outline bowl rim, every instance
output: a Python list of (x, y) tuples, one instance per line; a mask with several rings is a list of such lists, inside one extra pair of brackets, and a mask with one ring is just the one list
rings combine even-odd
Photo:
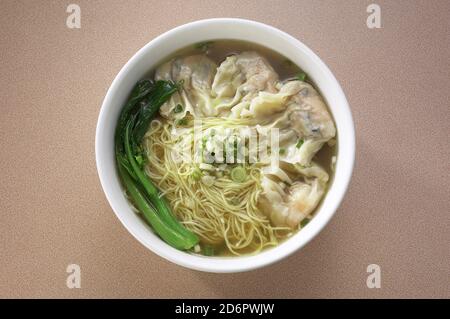
[[(156, 37), (135, 53), (124, 65), (114, 79), (108, 90), (104, 99), (99, 113), (95, 138), (95, 150), (97, 170), (102, 188), (109, 203), (115, 214), (127, 230), (142, 244), (156, 254), (174, 263), (191, 269), (208, 272), (223, 273), (248, 271), (269, 265), (287, 257), (307, 244), (325, 227), (336, 212), (344, 197), (351, 179), (355, 157), (355, 131), (351, 111), (344, 93), (340, 85), (326, 64), (310, 49), (297, 39), (283, 31), (266, 24), (250, 20), (235, 18), (214, 18), (190, 22), (174, 28)], [(341, 154), (342, 149), (340, 144), (338, 151), (335, 173), (335, 177), (341, 172), (338, 186), (335, 179), (325, 195), (324, 200), (328, 199), (331, 191), (333, 190), (334, 199), (328, 203), (328, 210), (322, 212), (323, 203), (309, 225), (277, 246), (256, 254), (239, 257), (209, 257), (190, 254), (174, 249), (165, 243), (149, 230), (147, 235), (130, 222), (129, 216), (130, 212), (135, 215), (128, 203), (128, 211), (123, 213), (124, 206), (119, 201), (125, 199), (122, 192), (122, 198), (117, 198), (117, 192), (113, 191), (109, 182), (109, 175), (117, 173), (111, 170), (110, 159), (103, 151), (106, 137), (102, 135), (102, 130), (107, 124), (107, 113), (111, 107), (114, 93), (120, 88), (121, 83), (128, 72), (132, 69), (139, 59), (143, 58), (154, 46), (191, 29), (202, 28), (218, 24), (224, 26), (228, 26), (259, 29), (279, 38), (303, 54), (314, 63), (312, 69), (320, 71), (332, 87), (334, 96), (339, 102), (339, 113), (340, 122), (338, 123), (329, 101), (328, 105), (333, 115), (339, 136), (338, 143), (342, 138), (346, 139), (343, 145), (345, 153)], [(327, 95), (319, 86), (323, 96)], [(252, 41), (258, 45), (262, 41)], [(115, 182), (120, 183), (117, 177)], [(269, 47), (278, 52), (276, 48)]]

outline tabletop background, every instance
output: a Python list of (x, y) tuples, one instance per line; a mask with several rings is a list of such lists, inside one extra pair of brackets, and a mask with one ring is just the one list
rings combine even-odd
[[(450, 1), (444, 1), (275, 1), (90, 1), (72, 0), (81, 7), (81, 29), (66, 28), (68, 1), (0, 1), (0, 163), (2, 170), (0, 188), (0, 297), (163, 297), (223, 298), (242, 297), (313, 298), (450, 297), (450, 153), (449, 149), (450, 123), (449, 87), (450, 59)], [(128, 233), (111, 210), (101, 188), (95, 166), (94, 141), (96, 121), (103, 98), (116, 73), (136, 51), (159, 34), (186, 22), (211, 17), (236, 17), (252, 19), (272, 25), (293, 35), (314, 50), (331, 69), (344, 89), (353, 113), (357, 135), (357, 148), (355, 169), (349, 190), (336, 215), (324, 230), (302, 250), (276, 264), (259, 270), (236, 274), (208, 274), (182, 268), (164, 260), (147, 250)], [(372, 2), (381, 6), (382, 29), (368, 29), (366, 7)], [(68, 289), (66, 266), (73, 263), (81, 266), (81, 289)], [(381, 289), (369, 289), (366, 284), (368, 264), (378, 264), (381, 269)]]

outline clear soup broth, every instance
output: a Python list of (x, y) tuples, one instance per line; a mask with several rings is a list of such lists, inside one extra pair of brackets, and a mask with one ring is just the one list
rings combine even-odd
[[(226, 58), (234, 55), (238, 55), (243, 52), (250, 51), (256, 52), (267, 60), (274, 70), (278, 75), (280, 82), (284, 83), (295, 78), (303, 72), (302, 69), (279, 53), (265, 47), (248, 42), (232, 40), (213, 40), (189, 46), (176, 52), (159, 63), (159, 65), (180, 57), (185, 57), (193, 55), (205, 55), (219, 66), (224, 62)], [(232, 256), (250, 254), (261, 252), (254, 247), (258, 244), (258, 239), (255, 239), (255, 243), (239, 249), (230, 249), (227, 240), (212, 242), (200, 234), (200, 244), (191, 251), (193, 253), (211, 256)], [(313, 160), (322, 167), (329, 176), (329, 179), (325, 186), (325, 192), (316, 206), (308, 216), (312, 218), (323, 200), (329, 187), (333, 181), (333, 161), (337, 153), (337, 135), (329, 141), (323, 144), (319, 151), (314, 155)], [(169, 184), (165, 185), (160, 179), (156, 181), (158, 186), (164, 188), (161, 190), (165, 193), (169, 203), (176, 216), (184, 222), (187, 228), (195, 230), (197, 229), (191, 225), (196, 222), (189, 219), (196, 219), (186, 213), (181, 207), (184, 203), (171, 201), (170, 193), (171, 187)], [(271, 248), (282, 242), (288, 238), (294, 233), (301, 230), (301, 226), (290, 230), (276, 230), (276, 243), (268, 245), (262, 249)], [(204, 197), (200, 198), (187, 196), (183, 201), (207, 201), (208, 199)], [(312, 79), (306, 75), (304, 81), (311, 85), (320, 93), (319, 89), (315, 85)], [(157, 119), (166, 124), (168, 120), (159, 115)], [(148, 73), (148, 78), (154, 78), (155, 70)], [(156, 173), (149, 167), (150, 177), (156, 176)], [(155, 147), (156, 156), (162, 156)], [(238, 234), (232, 238), (238, 242)], [(192, 207), (198, 207), (194, 203)], [(213, 203), (209, 206), (205, 207), (212, 207)], [(202, 215), (203, 218), (208, 215)], [(331, 117), (331, 112), (328, 111)]]

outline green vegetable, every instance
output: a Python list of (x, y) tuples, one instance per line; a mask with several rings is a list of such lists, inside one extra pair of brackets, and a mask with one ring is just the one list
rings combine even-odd
[(175, 108), (174, 109), (174, 113), (181, 113), (183, 110), (183, 106), (181, 104), (177, 104)]
[(235, 182), (243, 182), (246, 180), (247, 176), (245, 168), (244, 168), (241, 166), (235, 166), (231, 171), (231, 179)]
[(203, 255), (208, 256), (214, 256), (214, 247), (213, 247), (209, 245), (205, 245), (203, 248)]
[(200, 169), (199, 168), (195, 168), (191, 174), (192, 178), (197, 181), (201, 179), (202, 175), (202, 173)]
[(174, 217), (171, 212), (170, 208), (165, 200), (160, 195), (158, 190), (151, 181), (149, 177), (141, 170), (133, 155), (133, 151), (136, 147), (132, 143), (130, 133), (132, 125), (137, 116), (132, 116), (127, 125), (125, 131), (125, 151), (129, 162), (137, 179), (145, 190), (150, 201), (155, 207), (163, 220), (170, 226), (186, 236), (186, 241), (194, 246), (198, 242), (198, 238), (194, 234), (183, 227)]
[(140, 80), (135, 86), (132, 92), (128, 101), (122, 110), (117, 126), (116, 130), (115, 139), (115, 145), (120, 149), (118, 150), (123, 150), (122, 136), (129, 114), (135, 105), (147, 95), (150, 91), (152, 87), (153, 82), (149, 80)]
[(125, 169), (128, 174), (133, 180), (137, 181), (137, 178), (129, 162), (128, 161), (127, 157), (122, 154), (117, 152), (116, 154), (116, 158), (117, 164), (120, 169)]
[(312, 220), (308, 218), (304, 218), (301, 222), (300, 224), (302, 228), (306, 226), (306, 225)]
[(129, 195), (140, 212), (155, 231), (165, 242), (178, 249), (187, 249), (191, 248), (191, 245), (182, 234), (174, 230), (163, 221), (152, 206), (148, 202), (143, 192), (139, 188), (122, 166), (119, 166), (119, 173), (122, 179), (122, 181)]
[(202, 149), (206, 148), (206, 144), (208, 140), (208, 137), (207, 136), (203, 136), (202, 139)]
[(302, 72), (298, 74), (297, 74), (296, 78), (301, 81), (305, 81), (306, 77), (306, 73)]
[(186, 118), (181, 118), (183, 119), (179, 119), (177, 122), (177, 125), (182, 126), (184, 126), (188, 124), (188, 122)]
[(280, 150), (279, 148), (279, 153), (280, 155), (284, 155), (286, 152), (287, 151), (283, 148), (281, 148)]
[(304, 141), (303, 139), (299, 139), (299, 140), (296, 145), (296, 148), (299, 148), (303, 145)]
[(204, 42), (196, 43), (194, 46), (195, 49), (200, 49), (200, 50), (205, 52), (206, 51), (211, 47), (214, 42), (212, 41), (206, 41)]
[[(128, 102), (121, 113), (116, 131), (116, 158), (118, 165), (119, 174), (128, 193), (133, 200), (138, 209), (142, 212), (157, 234), (169, 244), (179, 249), (189, 249), (198, 243), (198, 237), (181, 225), (172, 214), (169, 206), (164, 198), (160, 196), (159, 191), (153, 184), (142, 168), (144, 160), (141, 142), (150, 122), (163, 103), (178, 89), (178, 85), (168, 81), (148, 82), (139, 81), (134, 89)], [(148, 86), (144, 85), (149, 82)]]
[(157, 81), (152, 88), (150, 93), (140, 102), (140, 106), (134, 127), (133, 134), (134, 132), (134, 140), (140, 142), (145, 134), (148, 128), (150, 122), (156, 114), (163, 103), (168, 100), (172, 94), (180, 88), (176, 84), (166, 81)]

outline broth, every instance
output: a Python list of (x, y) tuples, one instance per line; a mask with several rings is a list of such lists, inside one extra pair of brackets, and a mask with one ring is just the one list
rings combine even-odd
[[(246, 51), (254, 51), (266, 58), (275, 71), (278, 73), (280, 81), (284, 81), (293, 78), (303, 70), (282, 55), (272, 50), (262, 46), (247, 42), (234, 40), (214, 40), (190, 46), (177, 51), (158, 64), (159, 65), (176, 57), (198, 54), (205, 54), (219, 66), (228, 56)], [(320, 164), (328, 173), (330, 178), (327, 184), (327, 189), (319, 204), (311, 214), (313, 216), (320, 207), (328, 189), (333, 181), (332, 158), (337, 154), (337, 143), (331, 147), (327, 142), (314, 157), (314, 160)], [(214, 255), (223, 256), (233, 256), (227, 248), (225, 244), (213, 245), (214, 251)], [(308, 76), (305, 81), (312, 85), (320, 94), (320, 91)], [(279, 245), (283, 241), (290, 237), (286, 237), (279, 241)], [(148, 74), (152, 79), (154, 71)], [(297, 232), (296, 228), (292, 233)], [(242, 253), (246, 253), (245, 248)], [(335, 138), (337, 142), (337, 135)]]
[[(228, 56), (246, 51), (254, 51), (265, 57), (278, 74), (281, 82), (293, 78), (303, 70), (291, 61), (276, 51), (260, 45), (244, 41), (236, 40), (214, 40), (201, 43), (195, 44), (179, 50), (169, 56), (158, 64), (159, 65), (176, 57), (197, 54), (205, 54), (218, 65), (225, 60)], [(331, 158), (337, 154), (337, 144), (331, 147), (326, 143), (314, 158), (320, 163), (330, 176), (332, 180), (333, 173), (331, 169)], [(305, 81), (309, 83), (321, 94), (320, 90), (308, 76)], [(154, 71), (149, 74), (153, 77)]]

